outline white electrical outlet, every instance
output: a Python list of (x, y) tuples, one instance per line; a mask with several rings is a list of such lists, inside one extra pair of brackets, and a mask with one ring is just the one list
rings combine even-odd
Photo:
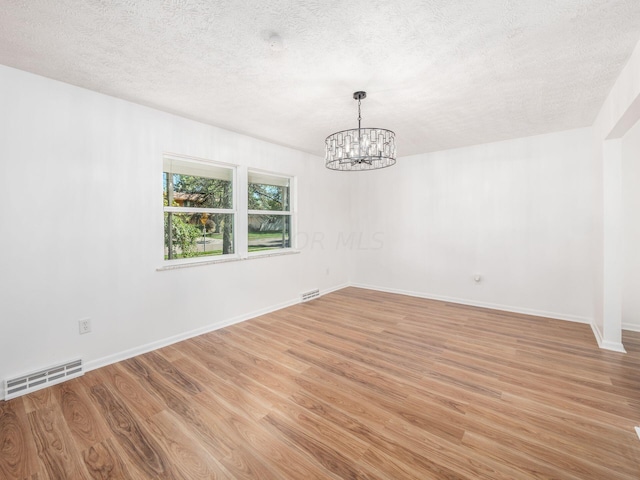
[(90, 333), (91, 331), (91, 322), (89, 318), (85, 319), (79, 320), (79, 333), (82, 334)]

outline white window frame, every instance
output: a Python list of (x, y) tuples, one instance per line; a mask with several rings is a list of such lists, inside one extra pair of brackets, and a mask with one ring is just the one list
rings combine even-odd
[[(247, 243), (245, 252), (246, 258), (280, 255), (288, 253), (298, 253), (297, 248), (297, 217), (296, 213), (297, 209), (297, 179), (295, 176), (271, 171), (253, 168), (248, 168), (246, 178), (244, 182), (244, 198), (248, 202), (249, 173), (252, 173), (265, 175), (273, 177), (287, 179), (289, 182), (289, 211), (259, 210), (249, 210), (247, 203), (246, 214), (243, 216), (247, 224), (244, 233), (244, 238)], [(252, 252), (248, 252), (248, 219), (249, 215), (286, 215), (290, 217), (289, 247), (258, 251)]]
[[(172, 259), (165, 259), (162, 269), (177, 266), (194, 265), (212, 263), (219, 263), (241, 258), (238, 252), (238, 220), (239, 216), (238, 211), (238, 165), (179, 154), (165, 153), (162, 157), (163, 162), (162, 173), (166, 171), (164, 165), (167, 160), (175, 160), (201, 166), (205, 168), (222, 168), (230, 170), (231, 174), (232, 196), (231, 194), (232, 205), (232, 209), (215, 208), (163, 206), (162, 217), (166, 213), (197, 213), (220, 214), (228, 214), (233, 215), (233, 220), (232, 227), (233, 237), (232, 244), (234, 253), (219, 255), (209, 255), (190, 258)], [(164, 260), (164, 227), (163, 225), (162, 242), (162, 257)], [(181, 172), (171, 172), (179, 174)]]
[[(190, 213), (199, 212), (213, 214), (233, 214), (233, 254), (204, 256), (188, 258), (166, 260), (156, 269), (160, 271), (187, 267), (229, 262), (266, 257), (270, 257), (300, 253), (297, 246), (297, 177), (293, 175), (242, 166), (230, 163), (210, 160), (186, 155), (166, 152), (162, 155), (163, 164), (162, 171), (164, 172), (164, 161), (174, 159), (207, 167), (218, 167), (231, 169), (232, 175), (232, 209), (162, 206), (162, 218), (165, 212), (178, 213)], [(265, 215), (290, 215), (289, 247), (252, 252), (248, 252), (248, 219), (250, 214)], [(248, 210), (248, 189), (250, 172), (288, 179), (289, 183), (289, 211)], [(164, 258), (164, 240), (160, 243), (163, 260)], [(164, 230), (163, 226), (161, 239), (164, 239)]]

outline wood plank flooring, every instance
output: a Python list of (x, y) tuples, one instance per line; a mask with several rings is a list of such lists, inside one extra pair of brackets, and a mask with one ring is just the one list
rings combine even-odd
[(83, 377), (0, 404), (0, 479), (399, 479), (640, 479), (640, 442), (633, 427), (640, 424), (640, 333), (624, 332), (626, 355), (598, 349), (589, 326), (353, 288), (347, 289), (88, 373)]

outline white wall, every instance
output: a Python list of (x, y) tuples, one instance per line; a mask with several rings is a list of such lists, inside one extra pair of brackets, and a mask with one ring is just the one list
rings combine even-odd
[[(354, 282), (358, 284), (419, 295), (585, 322), (592, 319), (592, 285), (593, 269), (591, 236), (593, 231), (592, 217), (593, 171), (585, 160), (589, 157), (591, 133), (590, 128), (401, 158), (393, 169), (364, 173), (358, 176), (352, 197), (354, 229), (363, 232), (363, 244), (355, 252)], [(483, 276), (480, 283), (473, 282), (475, 273)]]
[(622, 236), (623, 253), (622, 288), (622, 328), (640, 331), (640, 121), (622, 138), (622, 221), (623, 225)]
[(592, 325), (600, 347), (621, 351), (625, 351), (621, 342), (622, 324), (622, 297), (624, 269), (623, 246), (623, 233), (625, 229), (623, 215), (622, 186), (622, 166), (623, 148), (620, 140), (640, 119), (640, 43), (638, 43), (626, 65), (617, 79), (601, 108), (593, 125), (593, 134), (590, 161), (596, 180), (593, 202), (594, 220), (593, 252), (594, 272), (594, 317)]
[[(336, 248), (339, 231), (347, 230), (348, 177), (326, 170), (320, 158), (205, 125), (114, 98), (5, 67), (0, 67), (0, 190), (3, 200), (0, 242), (0, 379), (80, 356), (93, 367), (169, 338), (203, 330), (298, 300), (300, 292), (317, 287), (325, 291), (348, 283), (349, 260), (346, 250)], [(301, 254), (157, 272), (163, 262), (162, 165), (162, 152), (172, 152), (297, 175), (299, 188), (298, 203)], [(79, 336), (77, 321), (90, 316), (94, 332)], [(312, 245), (313, 232), (323, 232)]]

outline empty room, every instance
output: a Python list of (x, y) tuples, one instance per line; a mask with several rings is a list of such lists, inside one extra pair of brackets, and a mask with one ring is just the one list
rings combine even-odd
[(640, 478), (640, 2), (636, 0), (340, 0), (113, 0), (0, 0), (0, 188), (4, 201), (0, 237), (0, 480), (95, 479), (418, 479), (559, 479), (636, 480)]

